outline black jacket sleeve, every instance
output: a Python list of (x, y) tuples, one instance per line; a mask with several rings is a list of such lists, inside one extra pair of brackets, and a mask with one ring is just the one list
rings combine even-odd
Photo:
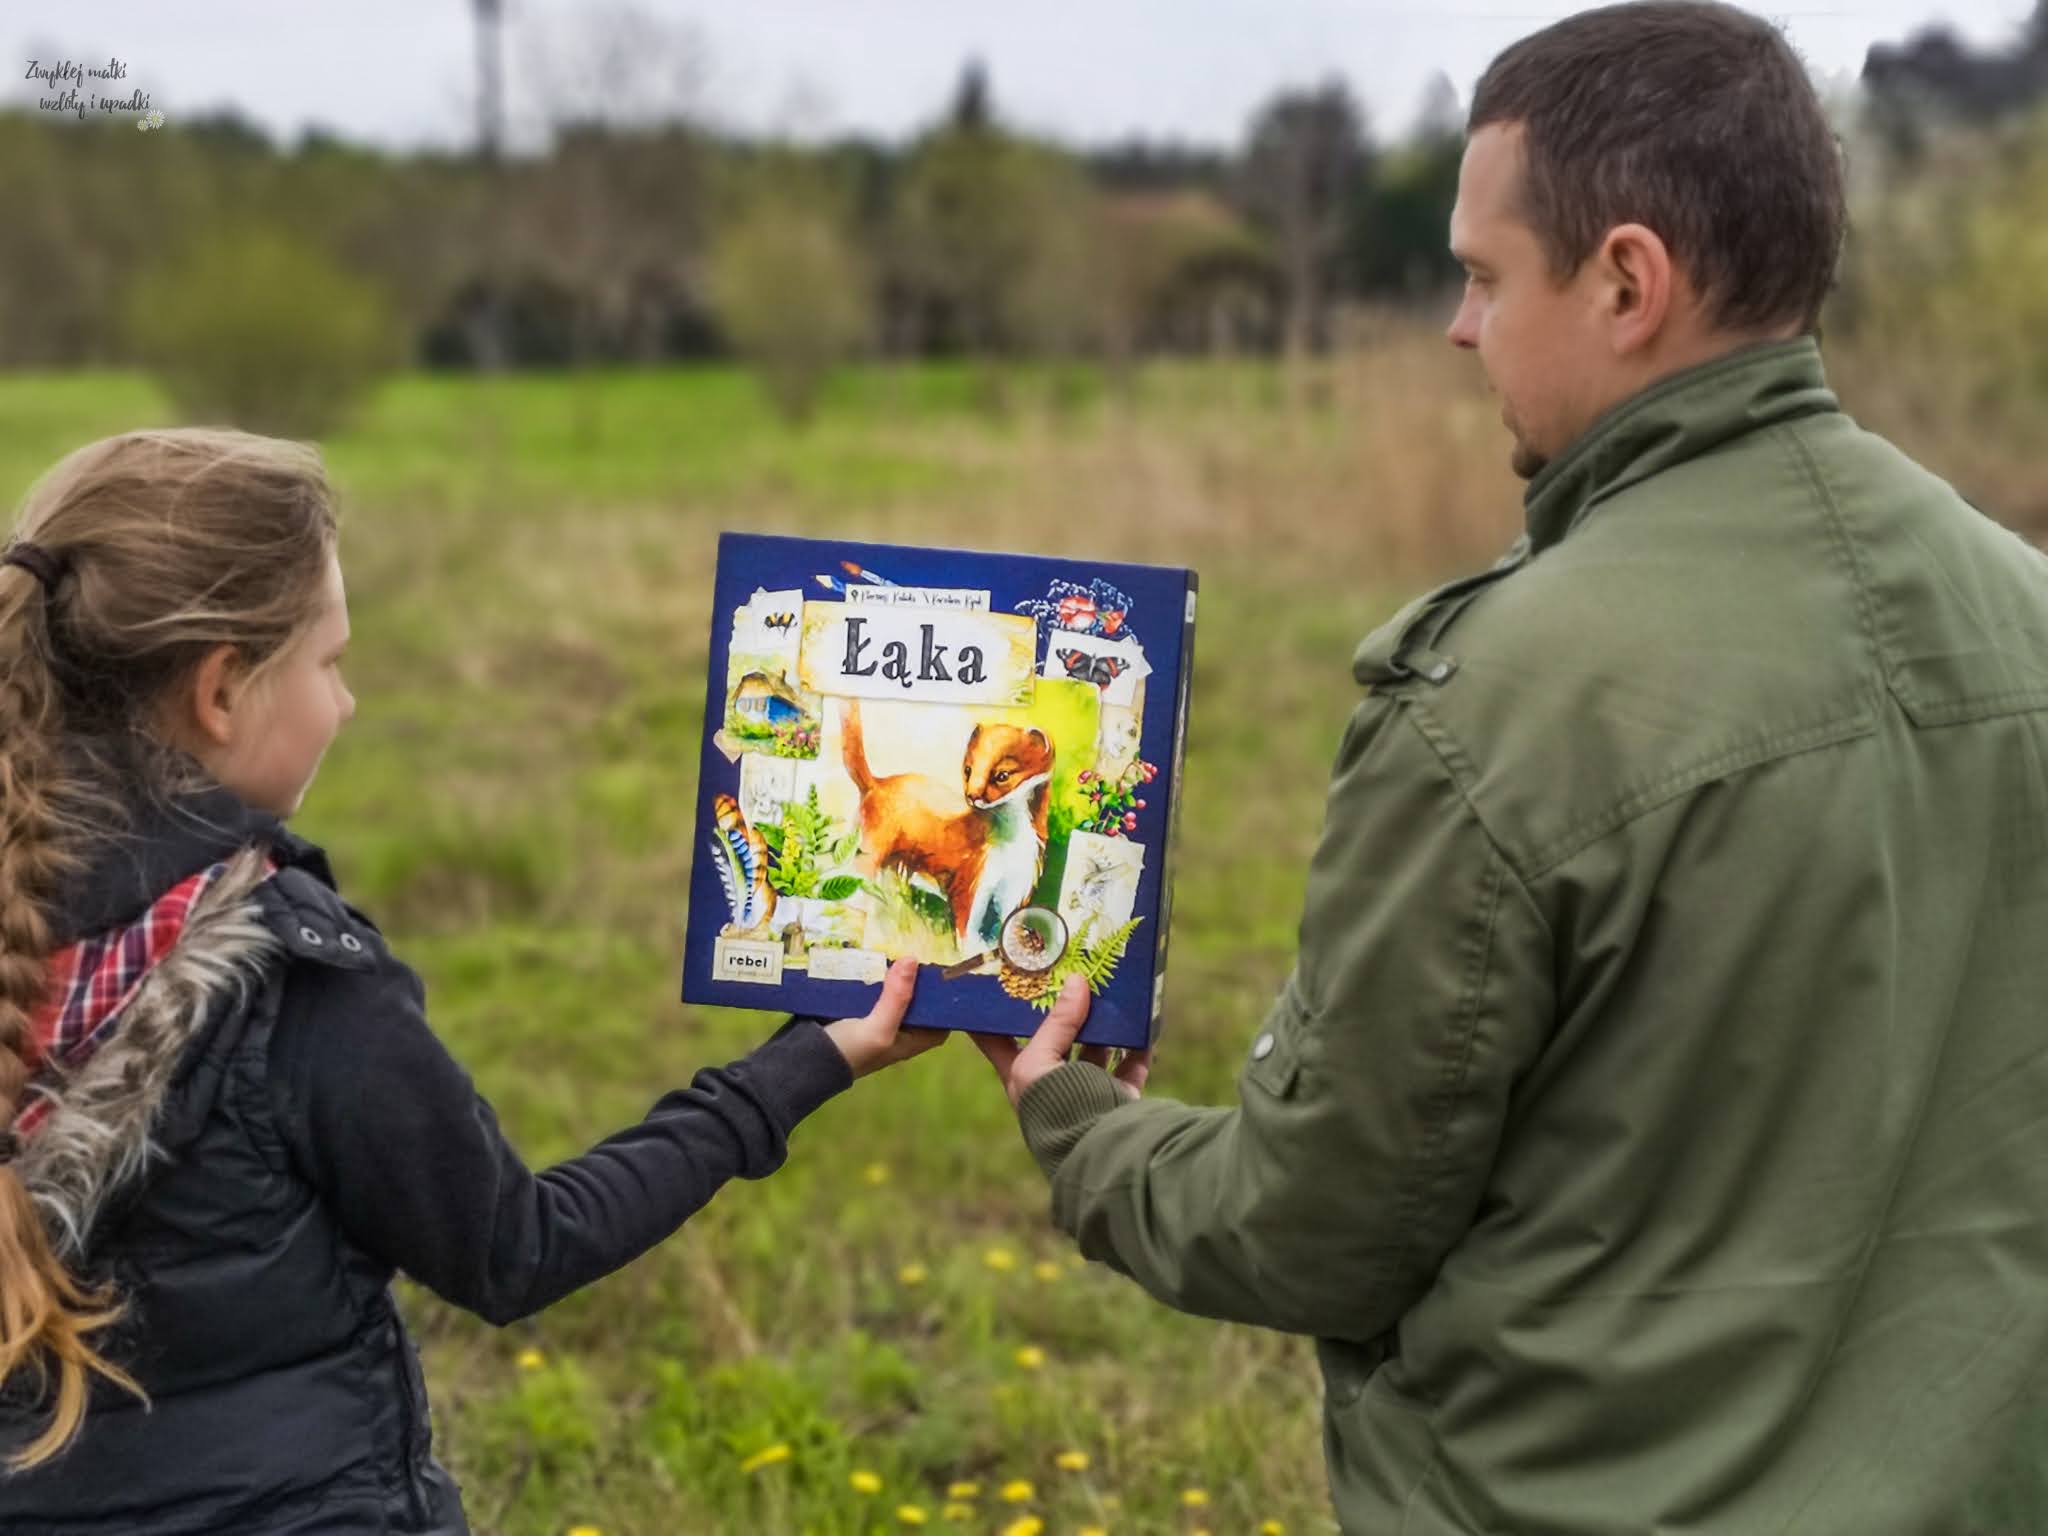
[(816, 1020), (793, 1020), (751, 1054), (659, 1099), (644, 1119), (581, 1154), (535, 1175), (503, 1137), (493, 1111), (427, 1025), (422, 982), (371, 937), (378, 964), (364, 971), (295, 964), (288, 973), (270, 1055), (272, 1104), (289, 1153), (359, 1247), (454, 1302), (501, 1326), (536, 1311), (625, 1264), (668, 1236), (733, 1177), (761, 1178), (781, 1165), (793, 1126), (853, 1080), (844, 1058)]

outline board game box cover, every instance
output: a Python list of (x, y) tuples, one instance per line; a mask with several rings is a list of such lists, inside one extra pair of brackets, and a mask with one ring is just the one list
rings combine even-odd
[(1084, 1042), (1142, 1049), (1158, 1032), (1166, 966), (1174, 840), (1198, 583), (1189, 569), (727, 532), (719, 544), (682, 992), (684, 1001), (840, 1018), (866, 1012), (890, 959), (909, 953), (923, 965), (907, 1024), (1027, 1036), (1070, 974), (1083, 974), (1094, 994)]

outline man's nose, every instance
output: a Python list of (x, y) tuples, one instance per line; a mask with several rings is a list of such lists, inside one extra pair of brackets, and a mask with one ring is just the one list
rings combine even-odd
[(1453, 346), (1466, 350), (1475, 349), (1477, 344), (1476, 327), (1470, 317), (1471, 307), (1468, 301), (1462, 301), (1446, 332), (1447, 339)]

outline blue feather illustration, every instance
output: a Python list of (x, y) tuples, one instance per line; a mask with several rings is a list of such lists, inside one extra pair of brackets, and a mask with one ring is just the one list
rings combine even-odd
[(735, 927), (750, 930), (765, 924), (774, 911), (777, 897), (767, 882), (767, 848), (758, 831), (747, 824), (734, 797), (722, 793), (714, 799), (716, 830), (710, 844), (718, 859), (717, 868)]

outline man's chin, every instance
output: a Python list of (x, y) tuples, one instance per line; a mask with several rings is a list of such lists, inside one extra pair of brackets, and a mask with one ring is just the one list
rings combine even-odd
[(1511, 468), (1516, 475), (1525, 481), (1533, 480), (1550, 462), (1546, 456), (1518, 441), (1511, 452)]

